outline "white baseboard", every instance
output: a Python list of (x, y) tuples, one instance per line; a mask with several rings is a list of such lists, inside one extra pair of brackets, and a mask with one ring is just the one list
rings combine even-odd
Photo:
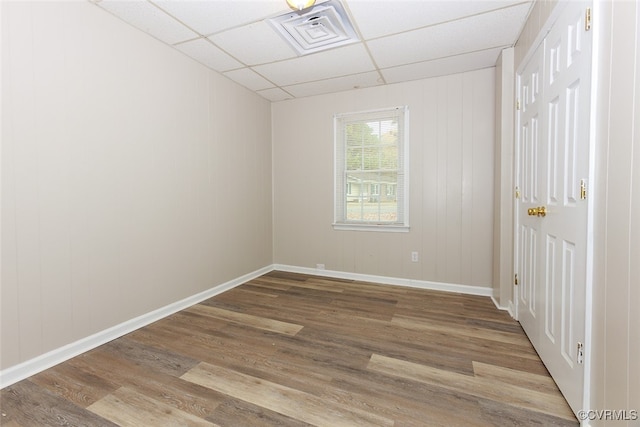
[(0, 371), (0, 389), (15, 383), (108, 342), (200, 302), (233, 288), (273, 270), (273, 264), (265, 267), (176, 302), (124, 322), (59, 348), (53, 350), (29, 360)]
[(424, 289), (492, 297), (492, 288), (408, 279), (318, 269), (278, 264), (272, 264), (184, 299), (129, 320), (94, 334), (21, 363), (0, 371), (0, 389), (15, 383), (122, 336), (191, 306), (274, 270), (336, 278), (410, 287)]
[(411, 279), (397, 278), (356, 273), (345, 272), (332, 270), (323, 270), (319, 269), (278, 264), (273, 264), (273, 270), (277, 270), (305, 274), (344, 279), (371, 282), (384, 284), (410, 287), (431, 290), (435, 290), (481, 296), (487, 296), (491, 297), (493, 292), (491, 287), (482, 287), (438, 282), (424, 281)]
[(495, 306), (500, 310), (509, 312), (509, 313), (513, 318), (513, 314), (512, 314), (508, 305), (506, 306), (500, 305), (493, 295), (492, 294), (491, 298)]
[(507, 310), (513, 319), (518, 320), (515, 313), (515, 309), (513, 301), (510, 300), (508, 304)]

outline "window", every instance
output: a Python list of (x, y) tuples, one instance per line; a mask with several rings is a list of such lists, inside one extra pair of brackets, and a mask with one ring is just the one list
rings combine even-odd
[(395, 192), (396, 185), (394, 184), (388, 184), (386, 187), (386, 194), (388, 197), (392, 197), (396, 195), (396, 190)]
[(334, 229), (371, 229), (387, 231), (408, 231), (408, 111), (406, 107), (397, 107), (389, 109), (355, 113), (337, 114), (334, 119), (335, 133), (335, 214)]

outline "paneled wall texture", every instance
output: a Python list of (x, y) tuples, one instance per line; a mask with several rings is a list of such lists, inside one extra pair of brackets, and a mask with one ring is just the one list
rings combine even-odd
[[(89, 2), (48, 3), (6, 2), (2, 6), (2, 208), (1, 369), (6, 368), (273, 263), (312, 268), (321, 262), (330, 270), (490, 288), (492, 277), (495, 87), (494, 68), (406, 83), (271, 104), (103, 12)], [(410, 231), (406, 233), (333, 231), (333, 114), (407, 105), (410, 112)], [(419, 262), (411, 262), (411, 251), (419, 252)]]
[[(382, 87), (364, 89), (276, 103), (272, 105), (274, 169), (274, 263), (314, 268), (323, 263), (330, 270), (444, 283), (491, 287), (492, 278), (495, 81), (492, 68), (477, 71)], [(410, 232), (404, 233), (333, 230), (333, 114), (362, 111), (401, 105), (408, 105), (410, 117)], [(411, 251), (419, 251), (419, 262), (411, 262)]]
[(270, 103), (105, 13), (90, 2), (2, 2), (2, 186), (1, 369), (8, 367), (258, 269), (272, 264), (271, 134)]
[(640, 269), (640, 5), (636, 2), (601, 2), (594, 10), (601, 50), (596, 69), (600, 78), (597, 92), (596, 183), (592, 186), (595, 198), (594, 262), (592, 382), (591, 409), (636, 410), (635, 418), (627, 412), (626, 421), (604, 420), (593, 421), (594, 426), (606, 425), (631, 427), (640, 425), (637, 415), (640, 410)]

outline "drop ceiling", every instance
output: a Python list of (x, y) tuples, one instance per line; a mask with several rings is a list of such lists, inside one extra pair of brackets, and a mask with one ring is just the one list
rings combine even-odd
[(490, 67), (494, 66), (501, 50), (516, 43), (534, 1), (483, 0), (340, 0), (356, 31), (357, 42), (301, 56), (269, 23), (270, 18), (293, 12), (283, 0), (92, 0), (101, 8), (205, 65), (270, 100), (275, 101), (402, 82)]

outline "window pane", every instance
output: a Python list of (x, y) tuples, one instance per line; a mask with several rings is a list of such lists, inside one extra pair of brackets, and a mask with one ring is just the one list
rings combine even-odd
[(380, 193), (385, 196), (386, 200), (384, 201), (396, 201), (396, 193), (395, 189), (397, 186), (398, 175), (397, 172), (382, 172), (380, 176), (381, 189), (385, 189)]
[(378, 222), (395, 222), (398, 218), (398, 210), (396, 194), (397, 180), (398, 174), (395, 172), (387, 172), (385, 173), (354, 173), (347, 176), (348, 187), (351, 191), (347, 196), (347, 221)]
[(368, 146), (363, 149), (363, 161), (365, 170), (376, 170), (380, 169), (380, 149), (376, 146)]
[(346, 169), (350, 171), (362, 170), (362, 149), (359, 147), (355, 148), (347, 148), (346, 157)]
[(397, 202), (394, 201), (390, 202), (387, 201), (383, 202), (370, 201), (376, 198), (363, 198), (347, 203), (347, 221), (371, 222), (375, 223), (390, 222), (397, 222)]
[(381, 151), (380, 158), (381, 160), (380, 169), (387, 170), (398, 170), (398, 150), (397, 145), (389, 145), (381, 147)]
[(346, 138), (347, 146), (358, 146), (367, 145), (373, 143), (377, 143), (378, 139), (373, 133), (372, 129), (366, 123), (358, 122), (346, 124)]
[(397, 202), (382, 202), (380, 206), (380, 220), (383, 222), (397, 222)]
[(353, 199), (349, 199), (351, 200), (347, 202), (347, 221), (362, 221), (362, 201), (358, 198)]

